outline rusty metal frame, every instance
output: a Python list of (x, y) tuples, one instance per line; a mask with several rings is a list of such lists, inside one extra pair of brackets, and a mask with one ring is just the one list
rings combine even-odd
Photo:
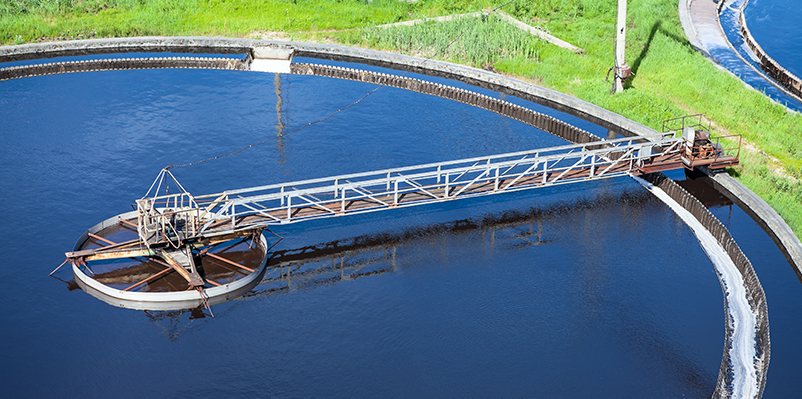
[[(666, 120), (662, 122), (662, 132), (667, 133), (676, 132), (680, 135), (684, 129), (688, 127), (692, 128), (696, 131), (706, 131), (709, 135), (709, 140), (713, 146), (707, 151), (713, 151), (712, 155), (705, 153), (705, 149), (683, 140), (681, 144), (689, 151), (683, 154), (683, 160), (687, 168), (692, 168), (699, 165), (708, 165), (712, 163), (717, 163), (722, 158), (730, 154), (733, 158), (727, 158), (724, 163), (730, 165), (734, 165), (738, 163), (742, 141), (742, 136), (738, 134), (723, 135), (713, 135), (712, 129), (713, 125), (711, 120), (705, 114), (695, 114)], [(737, 142), (737, 146), (725, 147), (721, 144), (728, 141)]]
[[(675, 131), (681, 133), (685, 127), (692, 127), (696, 130), (703, 130), (711, 133), (712, 123), (706, 115), (702, 114), (694, 114), (692, 115), (688, 115), (681, 117), (664, 120), (662, 124), (662, 132), (666, 133), (670, 131)], [(680, 126), (671, 126), (676, 123)]]
[[(710, 140), (712, 144), (711, 149), (704, 149), (698, 146), (694, 146), (685, 140), (684, 144), (691, 152), (689, 157), (687, 153), (683, 153), (683, 159), (689, 169), (699, 165), (708, 165), (716, 162), (728, 155), (735, 161), (730, 164), (737, 164), (740, 156), (740, 152), (742, 144), (742, 135), (737, 134), (722, 136), (715, 136), (711, 135)], [(736, 142), (738, 144), (727, 148), (722, 144), (728, 141)]]
[(262, 186), (194, 197), (184, 191), (174, 194), (143, 198), (137, 201), (140, 236), (146, 243), (155, 223), (161, 231), (175, 228), (169, 220), (174, 217), (185, 217), (187, 229), (175, 235), (180, 239), (202, 239), (271, 225), (293, 223), (305, 220), (368, 212), (527, 189), (626, 175), (637, 171), (637, 167), (650, 157), (680, 152), (682, 139), (669, 132), (649, 136), (624, 138), (480, 157)]

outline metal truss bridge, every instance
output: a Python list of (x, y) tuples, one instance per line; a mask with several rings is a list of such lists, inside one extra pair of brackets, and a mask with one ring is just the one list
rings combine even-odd
[(194, 196), (184, 190), (169, 170), (162, 171), (151, 189), (158, 193), (165, 178), (172, 178), (182, 191), (174, 194), (146, 197), (136, 201), (138, 213), (136, 224), (141, 240), (149, 245), (169, 242), (179, 245), (188, 241), (235, 235), (244, 235), (254, 230), (315, 219), (371, 212), (529, 189), (702, 165), (720, 167), (736, 164), (738, 159), (719, 150), (709, 153), (692, 150), (685, 137), (675, 137), (674, 131), (655, 135), (570, 145), (481, 157), (261, 186), (198, 196)]
[[(197, 196), (186, 191), (168, 168), (163, 169), (145, 196), (136, 201), (136, 210), (101, 223), (96, 231), (116, 224), (136, 231), (138, 237), (118, 244), (88, 232), (84, 235), (111, 244), (100, 248), (77, 250), (65, 254), (75, 269), (89, 261), (144, 257), (163, 259), (166, 271), (175, 270), (195, 289), (208, 307), (203, 291), (206, 283), (195, 262), (194, 249), (204, 254), (215, 245), (239, 237), (256, 236), (271, 226), (399, 208), (558, 185), (699, 166), (719, 168), (738, 164), (738, 155), (729, 154), (741, 148), (724, 148), (719, 142), (711, 140), (708, 131), (686, 126), (682, 117), (682, 136), (674, 132), (569, 145), (495, 155), (268, 185)], [(180, 192), (159, 195), (166, 179), (172, 179)]]

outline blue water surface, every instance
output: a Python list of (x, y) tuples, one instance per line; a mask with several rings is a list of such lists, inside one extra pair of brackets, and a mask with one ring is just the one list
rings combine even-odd
[[(802, 103), (784, 91), (778, 83), (774, 81), (763, 72), (757, 58), (745, 42), (740, 30), (740, 20), (741, 10), (746, 0), (728, 0), (722, 9), (719, 20), (724, 33), (732, 48), (715, 48), (710, 50), (712, 56), (725, 67), (750, 86), (762, 92), (774, 100), (790, 109), (798, 112), (802, 111)], [(752, 26), (747, 19), (747, 24), (754, 35)], [(763, 45), (762, 41), (755, 36), (759, 44)], [(747, 6), (751, 6), (751, 1)]]
[(802, 34), (802, 9), (798, 1), (788, 0), (749, 0), (744, 10), (746, 23), (754, 38), (767, 54), (790, 72), (798, 77), (802, 77), (802, 42), (800, 38)]
[[(176, 312), (143, 312), (112, 307), (49, 276), (82, 232), (99, 221), (130, 209), (130, 204), (145, 193), (161, 167), (212, 157), (258, 141), (272, 140), (233, 156), (172, 171), (191, 193), (202, 194), (250, 186), (558, 145), (565, 142), (521, 123), (462, 104), (392, 88), (381, 88), (357, 105), (306, 129), (288, 132), (334, 112), (375, 88), (371, 85), (316, 77), (228, 71), (157, 70), (103, 72), (39, 77), (0, 82), (2, 206), (7, 215), (2, 231), (3, 253), (0, 344), (4, 390), (9, 397), (143, 397), (264, 397), (463, 397), (577, 396), (582, 397), (707, 397), (714, 389), (724, 344), (723, 297), (714, 269), (688, 228), (663, 204), (627, 177), (286, 226), (275, 230), (285, 238), (276, 251), (381, 234), (403, 237), (397, 241), (316, 260), (294, 270), (297, 277), (283, 281), (274, 269), (249, 296), (213, 307), (216, 318)], [(757, 239), (759, 250), (746, 249), (759, 271), (768, 263), (782, 284), (767, 283), (773, 333), (792, 357), (801, 347), (789, 338), (797, 330), (799, 284), (768, 241)], [(784, 376), (796, 369), (788, 358), (773, 353), (771, 373)], [(792, 392), (795, 382), (769, 377), (769, 385), (778, 392)], [(54, 275), (69, 283), (72, 274), (65, 268)], [(748, 237), (762, 234), (750, 227)]]

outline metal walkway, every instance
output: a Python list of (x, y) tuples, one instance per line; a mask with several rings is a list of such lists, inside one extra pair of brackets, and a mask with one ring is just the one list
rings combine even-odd
[[(398, 208), (515, 191), (693, 166), (702, 161), (709, 165), (733, 164), (738, 159), (721, 151), (712, 156), (705, 154), (705, 160), (690, 152), (683, 137), (674, 137), (674, 131), (650, 136), (571, 145), (368, 172), (262, 186), (199, 196), (194, 196), (184, 190), (169, 170), (163, 170), (146, 197), (136, 201), (138, 212), (137, 226), (141, 239), (149, 245), (170, 242), (177, 246), (187, 241), (240, 234), (274, 225)], [(148, 197), (152, 191), (158, 193), (165, 178), (173, 178), (181, 193)]]

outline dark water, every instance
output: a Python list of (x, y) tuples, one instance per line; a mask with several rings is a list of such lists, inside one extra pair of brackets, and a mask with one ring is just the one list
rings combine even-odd
[[(801, 299), (798, 280), (791, 278), (779, 265), (786, 265), (785, 261), (777, 252), (764, 233), (738, 210), (737, 218), (733, 215), (733, 221), (736, 227), (729, 227), (736, 240), (752, 262), (767, 294), (770, 308), (769, 312), (771, 325), (772, 357), (765, 393), (765, 397), (795, 397), (802, 391), (802, 386), (793, 365), (802, 356), (797, 337), (788, 330), (797, 329), (800, 322), (798, 315), (802, 314), (799, 304)], [(754, 38), (766, 52), (786, 69), (797, 76), (802, 76), (802, 41), (799, 40), (802, 33), (802, 26), (799, 22), (802, 17), (802, 8), (798, 2), (789, 0), (750, 0), (747, 4), (744, 13), (747, 25)], [(727, 36), (744, 53), (741, 37), (736, 38), (728, 30)], [(802, 107), (797, 100), (786, 104), (792, 109), (799, 111)], [(727, 19), (722, 15), (722, 23), (727, 32)], [(720, 219), (725, 220), (720, 209), (716, 214)]]
[(750, 0), (744, 11), (746, 22), (753, 36), (767, 54), (790, 72), (798, 77), (802, 77), (802, 42), (800, 38), (802, 34), (802, 9), (798, 1), (788, 0)]
[[(292, 270), (293, 279), (282, 279), (278, 270), (267, 271), (266, 282), (245, 298), (214, 307), (215, 319), (188, 312), (144, 312), (114, 308), (47, 275), (85, 229), (124, 210), (145, 193), (161, 167), (209, 157), (269, 138), (330, 114), (373, 89), (371, 85), (313, 77), (214, 71), (159, 70), (108, 72), (30, 78), (0, 83), (0, 139), (4, 218), (0, 345), (3, 386), (8, 397), (275, 396), (285, 397), (556, 396), (708, 396), (713, 390), (723, 350), (724, 325), (721, 290), (713, 268), (687, 227), (666, 207), (630, 179), (617, 179), (299, 224), (276, 229), (285, 238), (276, 251), (360, 237), (395, 236), (394, 241), (310, 260)], [(173, 171), (189, 191), (200, 194), (270, 183), (556, 145), (562, 141), (523, 124), (465, 105), (384, 87), (361, 103), (326, 121), (227, 158)], [(767, 289), (772, 328), (772, 363), (766, 392), (780, 396), (799, 391), (799, 381), (792, 379), (802, 347), (794, 338), (799, 328), (800, 284), (773, 244), (741, 211), (720, 207)], [(72, 274), (61, 270), (56, 276), (69, 282)]]

